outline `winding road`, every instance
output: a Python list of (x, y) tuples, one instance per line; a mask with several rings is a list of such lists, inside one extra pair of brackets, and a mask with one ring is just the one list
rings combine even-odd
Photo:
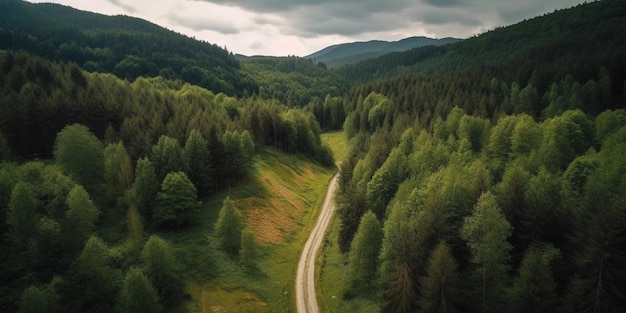
[(325, 234), (334, 212), (334, 205), (333, 198), (335, 191), (339, 174), (336, 174), (331, 180), (327, 191), (319, 218), (306, 243), (302, 252), (298, 267), (296, 281), (296, 291), (297, 313), (318, 313), (319, 311), (316, 295), (315, 282), (315, 266), (317, 254)]

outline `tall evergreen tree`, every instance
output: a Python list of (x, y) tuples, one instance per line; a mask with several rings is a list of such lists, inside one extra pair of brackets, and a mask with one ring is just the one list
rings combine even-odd
[(500, 312), (506, 309), (501, 291), (505, 285), (508, 275), (511, 246), (507, 239), (511, 233), (511, 226), (505, 217), (492, 194), (488, 192), (481, 195), (475, 207), (472, 215), (466, 218), (460, 232), (461, 237), (466, 241), (472, 254), (471, 261), (478, 266), (477, 274), (479, 274), (481, 297), (479, 301), (481, 305), (481, 312)]
[(423, 312), (431, 313), (460, 312), (461, 298), (460, 284), (457, 269), (457, 264), (448, 246), (445, 241), (441, 241), (432, 251), (427, 264), (426, 273), (421, 279), (422, 296), (420, 299), (420, 305)]
[(208, 149), (208, 144), (206, 140), (198, 130), (194, 129), (190, 132), (184, 148), (185, 152), (186, 164), (188, 164), (187, 171), (188, 176), (197, 188), (199, 196), (207, 196), (211, 189), (212, 179), (212, 166), (211, 155)]
[(559, 300), (556, 291), (556, 285), (552, 273), (552, 269), (553, 264), (560, 256), (560, 251), (551, 245), (545, 244), (541, 245), (537, 244), (530, 247), (527, 251), (521, 264), (518, 277), (514, 281), (511, 291), (511, 298), (512, 308), (514, 312), (554, 312), (559, 310)]
[(71, 243), (74, 248), (82, 246), (87, 239), (91, 236), (95, 229), (98, 216), (100, 212), (82, 186), (76, 185), (69, 193), (67, 197), (67, 203), (68, 209), (66, 213), (66, 217), (68, 221), (68, 229), (71, 230)]
[(157, 193), (159, 190), (159, 182), (156, 175), (153, 163), (147, 158), (140, 158), (137, 162), (135, 170), (135, 179), (132, 188), (136, 203), (141, 213), (145, 216), (150, 217), (152, 213), (153, 206)]
[(242, 217), (238, 210), (236, 209), (233, 201), (228, 197), (223, 201), (223, 205), (219, 213), (217, 221), (215, 225), (215, 233), (219, 240), (222, 248), (227, 252), (233, 254), (238, 253), (241, 247), (241, 235), (243, 227)]
[(121, 142), (108, 144), (104, 150), (104, 178), (111, 200), (116, 200), (120, 197), (125, 196), (126, 191), (130, 190), (133, 179), (133, 173), (132, 162), (123, 143)]
[(177, 139), (162, 135), (152, 149), (151, 157), (150, 158), (154, 165), (155, 171), (158, 180), (162, 181), (168, 173), (175, 172), (186, 172), (187, 166), (184, 156), (184, 152)]
[(358, 229), (352, 242), (349, 257), (349, 264), (350, 268), (349, 275), (352, 283), (352, 287), (359, 289), (361, 288), (366, 289), (373, 287), (377, 280), (378, 258), (383, 236), (382, 228), (376, 216), (373, 212), (369, 211), (362, 216)]
[(160, 313), (163, 309), (159, 302), (159, 298), (156, 291), (147, 278), (141, 271), (139, 268), (134, 267), (129, 269), (123, 282), (116, 306), (116, 311), (120, 313), (139, 313), (143, 312), (150, 313)]
[(151, 235), (145, 245), (141, 253), (141, 259), (145, 266), (144, 272), (149, 279), (156, 290), (159, 297), (164, 305), (172, 305), (181, 300), (183, 285), (181, 280), (177, 273), (176, 264), (173, 253), (170, 246), (167, 242), (156, 235)]

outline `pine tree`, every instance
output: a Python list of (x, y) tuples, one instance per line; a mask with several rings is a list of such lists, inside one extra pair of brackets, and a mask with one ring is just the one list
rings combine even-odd
[(377, 280), (378, 257), (380, 253), (380, 249), (382, 241), (383, 233), (382, 228), (375, 214), (368, 210), (362, 217), (358, 229), (352, 242), (349, 257), (350, 272), (349, 276), (352, 282), (352, 286), (356, 288), (362, 288), (366, 289), (372, 287)]
[(141, 253), (141, 259), (145, 266), (144, 270), (146, 275), (150, 280), (163, 304), (170, 305), (177, 303), (181, 299), (183, 286), (182, 282), (178, 276), (175, 266), (175, 261), (173, 253), (170, 246), (167, 242), (156, 235), (151, 235), (145, 245)]
[(150, 313), (160, 313), (163, 309), (159, 302), (159, 298), (156, 291), (147, 278), (138, 268), (130, 268), (126, 275), (117, 302), (116, 311), (120, 313), (139, 313), (143, 312)]
[(223, 202), (223, 206), (219, 213), (218, 219), (215, 226), (215, 233), (219, 240), (222, 248), (228, 253), (235, 254), (240, 251), (241, 243), (241, 235), (243, 227), (242, 217), (236, 208), (233, 201), (228, 196)]
[(515, 279), (511, 292), (511, 297), (512, 309), (516, 312), (553, 312), (558, 311), (559, 300), (556, 291), (556, 285), (553, 277), (551, 268), (553, 264), (560, 256), (560, 251), (551, 245), (546, 244), (542, 245), (536, 244), (528, 248), (519, 270), (519, 276)]
[(457, 265), (447, 244), (442, 240), (433, 250), (430, 255), (426, 269), (426, 274), (421, 279), (422, 296), (420, 299), (420, 305), (423, 312), (430, 313), (459, 312), (459, 305), (461, 304), (459, 284), (460, 284), (457, 269)]
[(206, 140), (198, 130), (193, 129), (188, 136), (185, 146), (185, 155), (187, 167), (187, 175), (197, 188), (199, 196), (207, 196), (211, 189), (212, 177), (212, 167), (211, 156), (208, 149), (208, 144)]
[(147, 158), (142, 158), (137, 161), (135, 172), (135, 180), (133, 183), (132, 189), (136, 203), (140, 211), (144, 216), (149, 217), (151, 216), (154, 202), (158, 191), (159, 191), (159, 183), (156, 176), (153, 163)]
[(467, 243), (472, 254), (471, 261), (478, 266), (479, 279), (481, 283), (481, 312), (498, 312), (504, 309), (503, 298), (501, 292), (507, 279), (509, 267), (510, 253), (512, 247), (507, 240), (511, 233), (511, 226), (505, 217), (492, 194), (488, 192), (481, 195), (471, 216), (466, 217), (460, 232), (461, 236)]

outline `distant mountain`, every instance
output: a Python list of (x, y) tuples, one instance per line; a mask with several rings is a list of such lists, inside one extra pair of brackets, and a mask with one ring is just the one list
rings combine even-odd
[(121, 78), (131, 80), (141, 76), (147, 77), (162, 76), (169, 79), (179, 79), (215, 91), (237, 96), (258, 92), (258, 84), (241, 71), (239, 62), (234, 55), (218, 46), (177, 33), (141, 19), (125, 16), (109, 16), (79, 10), (69, 7), (50, 3), (34, 4), (18, 0), (0, 0), (0, 50), (23, 50), (50, 60), (61, 62), (73, 62), (91, 72), (95, 71), (112, 73)]
[(435, 39), (419, 36), (421, 37), (411, 37), (396, 41), (387, 41), (375, 40), (364, 42), (357, 42), (333, 45), (316, 52), (305, 57), (311, 59), (316, 63), (323, 62), (329, 67), (338, 67), (343, 65), (352, 64), (369, 59), (375, 58), (382, 55), (393, 52), (400, 52), (409, 50), (417, 47), (428, 46), (437, 46), (457, 42), (462, 39), (450, 38)]

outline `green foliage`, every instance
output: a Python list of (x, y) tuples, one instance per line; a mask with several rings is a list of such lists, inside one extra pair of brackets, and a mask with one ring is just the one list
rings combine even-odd
[(498, 312), (503, 308), (503, 298), (500, 291), (506, 280), (508, 275), (511, 245), (507, 240), (511, 233), (511, 226), (505, 217), (492, 194), (488, 192), (481, 195), (472, 215), (466, 218), (460, 232), (461, 238), (466, 241), (472, 255), (471, 261), (479, 267), (481, 291), (482, 295), (479, 301), (483, 312)]
[(184, 172), (170, 172), (165, 177), (162, 182), (160, 191), (157, 193), (155, 207), (152, 214), (152, 222), (155, 227), (171, 227), (180, 226), (186, 224), (190, 224), (194, 222), (198, 212), (199, 204), (197, 197), (197, 192), (193, 184)]
[(242, 239), (241, 239), (243, 227), (243, 223), (241, 215), (235, 207), (234, 202), (228, 197), (223, 201), (223, 205), (219, 213), (217, 221), (215, 225), (215, 234), (219, 239), (221, 248), (227, 252), (233, 254), (238, 253), (241, 248)]
[(224, 151), (223, 165), (221, 169), (223, 177), (227, 178), (229, 187), (231, 186), (231, 182), (235, 179), (243, 177), (249, 173), (252, 165), (252, 159), (254, 151), (254, 143), (248, 131), (238, 132), (232, 132), (228, 131), (223, 134), (222, 140)]
[(141, 260), (145, 265), (144, 272), (156, 290), (158, 296), (163, 304), (169, 306), (178, 303), (182, 299), (183, 285), (178, 273), (176, 266), (176, 261), (171, 248), (167, 242), (156, 235), (151, 235), (144, 246), (141, 255)]
[(387, 205), (395, 193), (400, 183), (406, 179), (409, 173), (407, 163), (407, 156), (398, 148), (392, 151), (383, 165), (376, 171), (367, 185), (366, 198), (367, 207), (380, 218), (384, 216), (386, 212)]
[(159, 298), (156, 291), (147, 278), (139, 268), (133, 267), (126, 273), (118, 299), (116, 306), (116, 311), (120, 313), (143, 312), (158, 313), (162, 311), (162, 307), (159, 302)]
[(134, 178), (133, 175), (133, 167), (132, 162), (122, 142), (108, 144), (104, 150), (104, 179), (111, 199), (115, 200), (125, 195), (125, 194), (131, 187)]
[(417, 307), (418, 297), (416, 282), (422, 260), (420, 255), (421, 251), (420, 247), (416, 245), (413, 238), (417, 238), (417, 223), (409, 205), (394, 206), (383, 226), (384, 235), (381, 246), (380, 261), (380, 275), (384, 309), (389, 312), (411, 312)]
[(65, 173), (69, 175), (79, 183), (90, 188), (95, 187), (102, 179), (104, 171), (103, 152), (103, 146), (96, 136), (91, 133), (87, 127), (79, 124), (74, 124), (63, 128), (57, 135), (54, 150), (55, 160)]
[(542, 244), (544, 245), (533, 245), (527, 251), (521, 264), (518, 277), (514, 280), (510, 295), (513, 309), (517, 312), (554, 312), (559, 310), (559, 300), (556, 291), (556, 285), (552, 273), (552, 266), (560, 257), (560, 251), (551, 245)]
[(315, 65), (311, 60), (298, 57), (252, 57), (245, 59), (242, 63), (243, 70), (249, 73), (255, 80), (259, 82), (259, 89), (258, 96), (267, 99), (276, 99), (291, 106), (302, 107), (310, 103), (316, 99), (324, 99), (327, 95), (332, 96), (341, 96), (348, 88), (348, 82), (344, 77), (335, 72)]
[(72, 273), (68, 278), (65, 285), (67, 289), (64, 295), (68, 307), (77, 312), (111, 312), (114, 308), (114, 303), (110, 300), (115, 299), (120, 289), (122, 278), (122, 274), (120, 270), (116, 269), (111, 266), (112, 260), (108, 247), (99, 237), (91, 236), (87, 241), (82, 251), (75, 261), (72, 267)]
[(13, 187), (10, 198), (8, 214), (7, 219), (7, 223), (9, 227), (9, 235), (15, 246), (22, 250), (28, 249), (33, 243), (36, 233), (36, 214), (39, 204), (39, 202), (32, 188), (28, 183), (20, 182)]
[(56, 279), (48, 285), (42, 286), (40, 287), (32, 285), (25, 289), (22, 293), (19, 303), (19, 313), (32, 313), (49, 312), (51, 313), (60, 312), (59, 307), (59, 295), (56, 289), (56, 286), (59, 282), (58, 278), (54, 278)]
[(187, 166), (184, 156), (184, 151), (177, 140), (168, 136), (163, 135), (159, 139), (156, 145), (153, 146), (151, 155), (151, 159), (154, 165), (155, 171), (157, 175), (157, 179), (161, 181), (165, 178), (168, 173), (177, 172), (186, 172)]
[(461, 303), (460, 292), (460, 285), (459, 276), (457, 270), (457, 264), (448, 245), (442, 240), (433, 250), (430, 255), (426, 268), (426, 274), (420, 280), (423, 291), (420, 303), (423, 312), (451, 312), (459, 312)]
[(68, 223), (68, 228), (72, 229), (73, 235), (70, 241), (74, 247), (79, 247), (89, 238), (96, 228), (96, 223), (100, 212), (90, 198), (89, 195), (82, 186), (76, 185), (69, 193), (67, 197), (67, 207), (66, 216)]
[[(23, 50), (59, 62), (80, 64), (85, 70), (113, 73), (122, 79), (132, 81), (141, 76), (148, 77), (163, 76), (173, 80), (182, 80), (212, 90), (238, 96), (246, 94), (250, 95), (258, 91), (258, 84), (247, 75), (241, 72), (239, 63), (233, 54), (216, 45), (185, 36), (163, 28), (146, 21), (126, 16), (109, 16), (77, 10), (69, 7), (54, 5), (37, 5), (12, 1), (2, 5), (1, 25), (3, 38), (0, 48), (7, 50)], [(85, 80), (78, 67), (74, 65), (76, 70), (72, 72), (71, 79), (76, 85), (84, 84)], [(40, 27), (31, 27), (35, 23)]]
[(366, 289), (374, 287), (377, 280), (378, 259), (383, 235), (382, 227), (376, 216), (373, 212), (369, 211), (362, 216), (359, 227), (352, 242), (349, 256), (350, 272), (349, 276), (351, 279), (352, 287), (358, 289)]
[(132, 186), (132, 190), (134, 195), (137, 206), (144, 215), (149, 217), (151, 215), (154, 201), (159, 190), (159, 183), (156, 176), (153, 163), (147, 158), (142, 158), (137, 161), (135, 172), (135, 179)]
[(187, 165), (187, 175), (194, 184), (198, 192), (199, 196), (204, 196), (208, 195), (212, 186), (212, 163), (207, 141), (197, 129), (193, 129), (190, 133), (185, 144), (184, 152), (185, 162)]

